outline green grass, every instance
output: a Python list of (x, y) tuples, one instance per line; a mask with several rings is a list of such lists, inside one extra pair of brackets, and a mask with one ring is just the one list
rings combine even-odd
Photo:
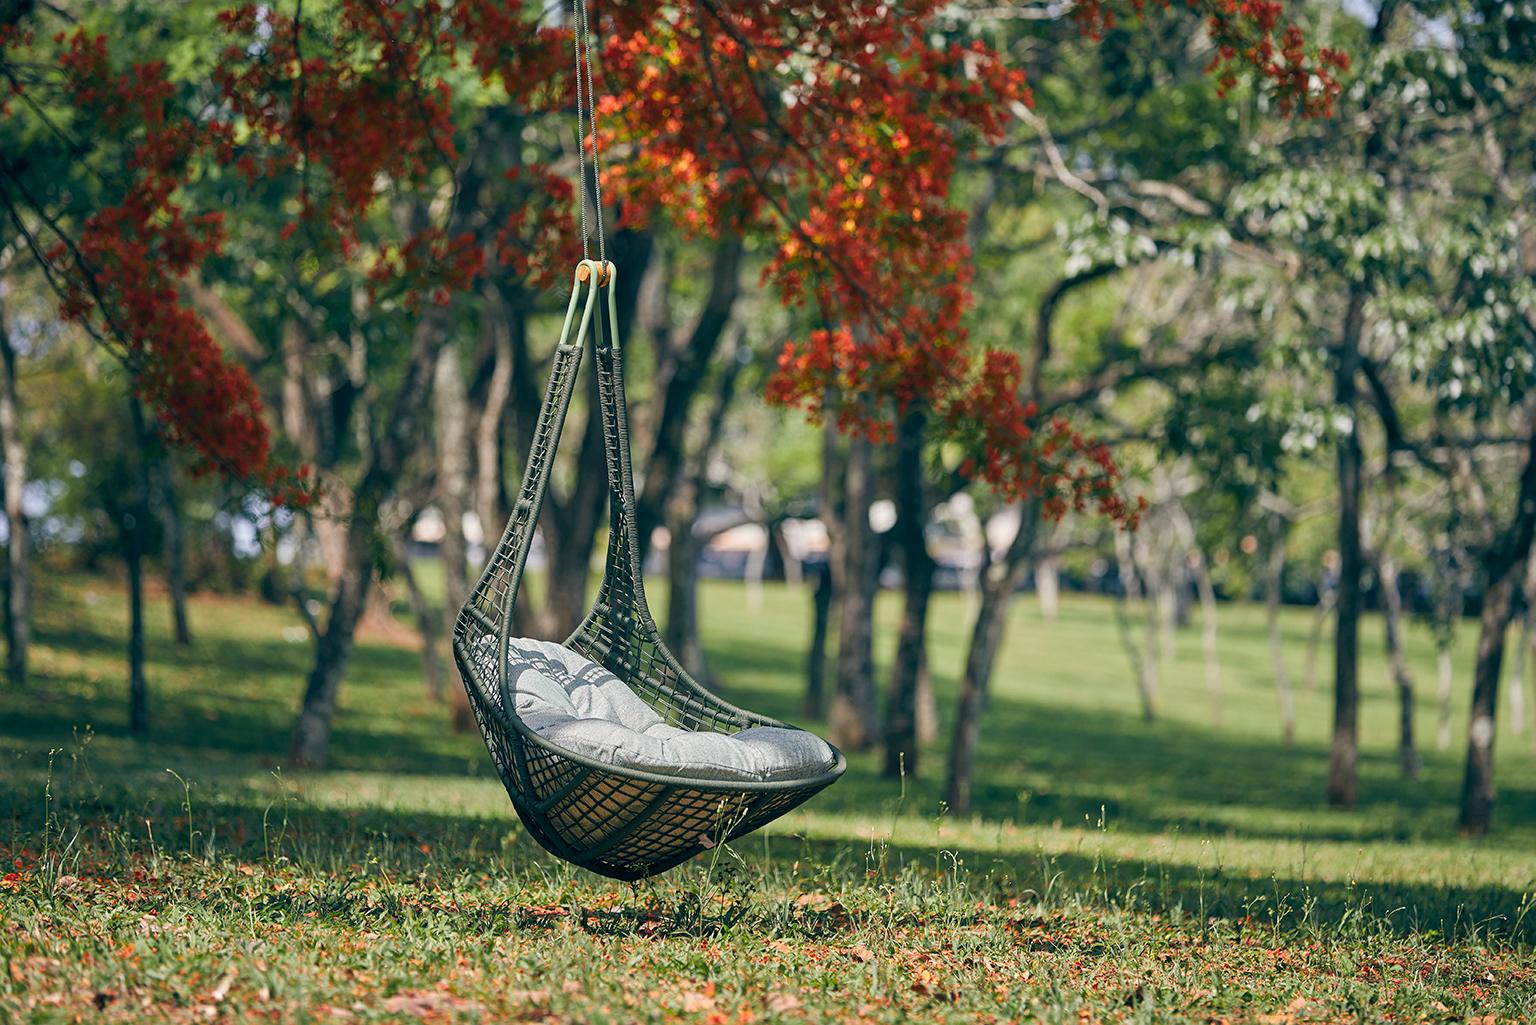
[[(126, 616), (119, 586), (107, 581), (49, 576), (40, 587), (34, 679), (27, 693), (0, 694), (0, 1020), (549, 1021), (1524, 1021), (1536, 1016), (1536, 763), (1526, 737), (1500, 727), (1498, 831), (1483, 842), (1458, 839), (1454, 827), (1470, 642), (1460, 648), (1455, 745), (1436, 751), (1428, 633), (1409, 632), (1426, 768), (1417, 782), (1397, 776), (1394, 702), (1379, 649), (1379, 622), (1367, 627), (1361, 807), (1346, 813), (1322, 805), (1330, 698), (1300, 690), (1298, 745), (1281, 745), (1259, 609), (1222, 607), (1224, 726), (1211, 728), (1195, 630), (1183, 632), (1164, 674), (1164, 715), (1143, 724), (1106, 603), (1068, 600), (1057, 623), (1042, 623), (1032, 599), (1017, 602), (984, 731), (975, 817), (944, 815), (938, 750), (903, 784), (879, 779), (873, 755), (854, 755), (846, 779), (766, 833), (633, 889), (568, 868), (536, 848), (518, 826), (478, 737), (451, 734), (445, 710), (424, 695), (410, 633), (370, 632), (358, 647), (337, 718), (331, 772), (295, 776), (280, 767), (310, 647), (293, 613), (242, 600), (203, 598), (192, 608), (198, 644), (186, 651), (169, 644), (163, 604), (152, 606), (153, 736), (142, 742), (127, 735), (122, 652)], [(796, 719), (810, 602), (802, 591), (769, 586), (755, 605), (740, 584), (706, 584), (704, 632), (730, 700)], [(944, 594), (934, 609), (931, 657), (943, 713), (949, 712), (969, 618), (965, 598)], [(1284, 621), (1293, 673), (1300, 680), (1309, 614), (1298, 609)], [(896, 600), (881, 600), (881, 655), (889, 656)]]

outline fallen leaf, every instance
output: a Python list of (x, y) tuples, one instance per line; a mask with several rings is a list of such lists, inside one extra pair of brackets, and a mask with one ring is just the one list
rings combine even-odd
[[(473, 1012), (479, 1007), (473, 1002), (439, 990), (402, 991), (384, 1001), (383, 1008), (386, 1012), (421, 1017), (447, 1011), (458, 1011)], [(507, 995), (514, 999), (519, 998), (519, 992), (515, 991)], [(523, 991), (538, 992), (547, 998), (547, 991)]]
[(526, 990), (512, 990), (505, 993), (506, 998), (510, 1000), (531, 1003), (538, 1003), (548, 1000), (551, 994), (549, 989), (528, 989)]
[(683, 1011), (689, 1013), (696, 1013), (714, 1009), (715, 1003), (714, 997), (704, 992), (688, 991), (683, 993)]
[(802, 1001), (791, 993), (775, 993), (769, 997), (766, 1003), (766, 1008), (770, 1013), (781, 1014), (798, 1009), (803, 1006)]
[(225, 1000), (236, 978), (236, 972), (232, 969), (221, 978), (209, 995), (210, 1000), (214, 1003), (219, 1003)]

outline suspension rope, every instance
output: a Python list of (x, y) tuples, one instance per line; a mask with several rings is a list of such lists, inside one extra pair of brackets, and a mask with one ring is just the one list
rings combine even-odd
[(583, 259), (590, 258), (587, 206), (589, 201), (588, 184), (587, 139), (591, 140), (591, 198), (594, 209), (594, 219), (599, 261), (606, 265), (606, 249), (602, 209), (601, 177), (593, 80), (591, 30), (587, 0), (573, 0), (576, 90), (578, 123), (579, 197), (580, 223)]

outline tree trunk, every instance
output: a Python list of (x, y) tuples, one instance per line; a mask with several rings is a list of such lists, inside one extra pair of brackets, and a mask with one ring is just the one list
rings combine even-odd
[(1035, 586), (1038, 603), (1043, 621), (1047, 623), (1055, 623), (1059, 617), (1060, 591), (1060, 556), (1053, 554), (1041, 557), (1035, 564)]
[(1528, 556), (1528, 568), (1525, 597), (1526, 603), (1525, 640), (1528, 663), (1532, 666), (1533, 690), (1531, 706), (1531, 719), (1528, 732), (1528, 743), (1532, 752), (1536, 754), (1536, 553)]
[(1218, 617), (1216, 595), (1206, 558), (1198, 543), (1198, 539), (1193, 523), (1181, 502), (1171, 501), (1174, 524), (1180, 539), (1187, 550), (1186, 565), (1192, 569), (1201, 606), (1202, 626), (1202, 647), (1204, 679), (1210, 704), (1213, 728), (1220, 729), (1224, 718), (1223, 696), (1218, 644)]
[(646, 458), (642, 484), (636, 499), (636, 524), (642, 562), (649, 549), (651, 533), (664, 517), (667, 498), (677, 486), (678, 478), (688, 472), (686, 456), (686, 431), (692, 407), (707, 377), (709, 367), (726, 332), (740, 289), (740, 270), (744, 249), (740, 237), (731, 233), (715, 247), (709, 287), (700, 316), (684, 341), (669, 348), (669, 357), (659, 369), (657, 398), (654, 405), (655, 425)]
[[(1528, 645), (1532, 626), (1532, 617), (1530, 609), (1526, 608), (1520, 617), (1520, 629), (1509, 679), (1509, 722), (1511, 735), (1520, 736), (1525, 732), (1526, 698), (1526, 661)], [(1532, 564), (1536, 564), (1536, 559), (1532, 559)]]
[(919, 747), (931, 745), (937, 741), (939, 733), (939, 721), (936, 696), (933, 686), (928, 653), (925, 644), (918, 672), (916, 709), (917, 739)]
[(1140, 575), (1137, 569), (1131, 540), (1123, 531), (1114, 537), (1122, 592), (1114, 602), (1118, 634), (1132, 668), (1144, 721), (1150, 722), (1156, 719), (1159, 683), (1159, 658), (1154, 606), (1149, 599), (1144, 651), (1136, 638), (1130, 614), (1130, 603), (1143, 594)]
[(475, 432), (476, 458), (474, 500), (475, 511), (481, 526), (483, 543), (489, 555), (506, 524), (503, 447), (503, 423), (511, 390), (512, 364), (510, 333), (524, 330), (524, 322), (520, 311), (508, 311), (500, 301), (487, 303), (488, 315), (507, 319), (508, 323), (494, 323), (489, 327), (493, 349), (493, 366)]
[(143, 577), (143, 531), (149, 523), (150, 485), (148, 466), (151, 458), (150, 447), (152, 443), (137, 398), (129, 398), (135, 444), (133, 482), (134, 495), (123, 516), (122, 529), (125, 560), (127, 565), (130, 612), (128, 650), (129, 684), (129, 726), (132, 733), (142, 736), (148, 732), (150, 723), (148, 692), (145, 670), (145, 643)]
[(1456, 629), (1461, 625), (1462, 607), (1465, 603), (1465, 593), (1457, 560), (1448, 547), (1437, 547), (1434, 560), (1436, 589), (1435, 604), (1435, 669), (1439, 679), (1438, 695), (1439, 703), (1439, 730), (1436, 730), (1435, 746), (1443, 751), (1450, 746), (1450, 705), (1456, 682), (1456, 671), (1450, 653), (1456, 641)]
[(692, 456), (688, 459), (666, 507), (667, 526), (670, 535), (668, 612), (665, 642), (689, 673), (704, 686), (714, 686), (704, 653), (698, 623), (698, 561), (705, 539), (698, 536), (694, 529), (710, 466), (719, 450), (725, 422), (736, 393), (736, 386), (747, 355), (744, 331), (738, 331), (719, 382), (714, 401), (708, 415), (705, 432)]
[[(468, 598), (468, 552), (463, 523), (470, 503), (468, 405), (460, 358), (456, 348), (451, 344), (444, 347), (437, 357), (433, 385), (433, 404), (435, 412), (437, 471), (437, 504), (442, 517), (444, 532), (441, 548), (445, 585), (444, 596), (445, 622), (451, 623)], [(476, 725), (464, 688), (450, 688), (452, 729), (461, 733), (471, 731)]]
[(347, 557), (331, 603), (329, 617), (317, 640), (315, 658), (307, 682), (301, 711), (294, 728), (290, 750), (290, 762), (298, 768), (321, 768), (327, 761), (332, 721), (336, 710), (340, 684), (354, 643), (356, 629), (366, 607), (373, 576), (373, 548), (371, 537), (377, 508), (369, 507), (371, 515), (367, 521), (354, 521), (347, 535)]
[(1314, 610), (1313, 620), (1308, 642), (1305, 675), (1307, 693), (1316, 692), (1319, 676), (1317, 669), (1318, 659), (1324, 628), (1332, 616), (1336, 607), (1338, 591), (1336, 586), (1324, 586)]
[(422, 664), (426, 696), (439, 704), (446, 699), (446, 687), (439, 647), (442, 633), (437, 612), (426, 598), (415, 575), (406, 545), (400, 534), (392, 534), (388, 541), (395, 569), (407, 588), (408, 599), (417, 624), (422, 646)]
[(7, 648), (7, 674), (11, 687), (20, 688), (26, 684), (31, 621), (30, 596), (31, 591), (29, 526), (24, 502), (27, 473), (27, 454), (21, 434), (17, 381), (17, 356), (10, 334), (10, 321), (4, 309), (0, 308), (0, 387), (0, 450), (4, 463), (0, 486), (3, 491), (5, 518), (8, 526), (4, 600), (4, 620)]
[(1461, 830), (1470, 836), (1488, 833), (1496, 793), (1493, 756), (1496, 725), (1498, 691), (1506, 634), (1513, 615), (1513, 593), (1536, 539), (1536, 424), (1532, 425), (1513, 521), (1483, 557), (1485, 588), (1475, 669), (1471, 719), (1469, 725), (1467, 758), (1461, 804)]
[(873, 496), (873, 445), (866, 437), (850, 436), (845, 467), (842, 509), (832, 539), (832, 564), (839, 596), (839, 633), (837, 667), (833, 700), (829, 716), (829, 731), (834, 743), (848, 751), (862, 751), (876, 744), (878, 735), (872, 644), (875, 597), (874, 540), (868, 519)]
[(170, 459), (163, 456), (155, 461), (155, 473), (165, 550), (165, 568), (172, 613), (175, 644), (190, 647), (192, 640), (187, 603), (187, 584), (185, 562), (185, 525), (175, 484), (173, 467)]
[(992, 672), (1004, 637), (1008, 612), (1015, 592), (1028, 575), (1031, 555), (1038, 535), (1040, 514), (1039, 502), (1033, 499), (1022, 506), (1019, 529), (1001, 564), (991, 567), (981, 590), (981, 598), (968, 649), (950, 752), (947, 792), (947, 802), (951, 812), (967, 814), (972, 808), (973, 781), (982, 715), (986, 706)]
[(1466, 764), (1461, 800), (1460, 827), (1465, 835), (1484, 835), (1489, 831), (1496, 794), (1493, 755), (1496, 730), (1497, 698), (1507, 630), (1512, 617), (1514, 584), (1509, 573), (1502, 578), (1491, 583), (1484, 594), (1476, 659)]
[(1328, 803), (1338, 807), (1353, 807), (1356, 802), (1358, 767), (1358, 630), (1361, 599), (1361, 452), (1357, 421), (1356, 376), (1358, 371), (1365, 296), (1364, 286), (1352, 283), (1336, 372), (1335, 399), (1345, 421), (1337, 442), (1337, 465), (1339, 493), (1338, 541), (1340, 564), (1335, 642), (1335, 682), (1334, 727), (1327, 788)]
[(355, 638), (357, 626), (366, 608), (373, 574), (375, 543), (383, 500), (411, 454), (418, 451), (425, 437), (421, 396), (429, 394), (439, 354), (447, 337), (447, 310), (434, 306), (420, 321), (413, 332), (403, 380), (391, 408), (381, 409), (371, 421), (368, 458), (355, 491), (345, 503), (349, 514), (338, 534), (345, 542), (325, 628), (314, 627), (316, 638), (315, 656), (290, 744), (290, 760), (295, 767), (318, 768), (325, 764), (340, 685)]
[(1521, 618), (1521, 629), (1510, 677), (1510, 694), (1509, 709), (1511, 734), (1519, 736), (1526, 732), (1526, 712), (1528, 705), (1526, 670), (1529, 656), (1536, 652), (1536, 638), (1533, 634), (1533, 629), (1536, 625), (1536, 558), (1528, 558), (1526, 574), (1521, 596), (1524, 606)]
[(1396, 565), (1389, 555), (1377, 558), (1377, 575), (1383, 593), (1385, 640), (1391, 672), (1399, 701), (1399, 756), (1401, 773), (1408, 778), (1416, 778), (1421, 766), (1415, 743), (1414, 716), (1414, 682), (1407, 668), (1402, 638), (1402, 604)]
[(934, 562), (928, 551), (926, 533), (929, 504), (923, 479), (922, 450), (927, 417), (921, 409), (912, 409), (902, 421), (898, 438), (895, 469), (897, 518), (894, 530), (901, 555), (904, 579), (904, 604), (890, 684), (884, 735), (885, 751), (884, 775), (894, 778), (907, 774), (916, 777), (919, 772), (920, 742), (920, 685), (926, 670), (926, 629), (933, 586)]
[(816, 567), (816, 585), (813, 592), (813, 630), (810, 648), (807, 658), (807, 687), (803, 705), (805, 713), (809, 718), (820, 719), (826, 712), (825, 690), (828, 640), (834, 602), (835, 587), (830, 562)]
[(1283, 743), (1289, 747), (1295, 743), (1295, 717), (1294, 700), (1286, 664), (1280, 620), (1285, 551), (1282, 529), (1277, 527), (1273, 533), (1267, 555), (1264, 578), (1264, 588), (1266, 607), (1266, 622), (1270, 656), (1281, 718)]
[(703, 649), (698, 622), (698, 562), (703, 544), (693, 531), (698, 509), (698, 490), (694, 481), (687, 480), (679, 483), (667, 504), (666, 526), (672, 540), (667, 555), (669, 580), (666, 623), (664, 641), (686, 671), (700, 684), (714, 688)]

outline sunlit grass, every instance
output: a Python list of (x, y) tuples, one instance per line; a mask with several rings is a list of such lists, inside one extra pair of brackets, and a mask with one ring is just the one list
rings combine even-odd
[[(1375, 1020), (1517, 1020), (1536, 1011), (1528, 945), (1536, 935), (1536, 764), (1524, 735), (1500, 734), (1498, 831), (1484, 842), (1462, 841), (1453, 829), (1470, 643), (1460, 645), (1455, 746), (1434, 747), (1433, 650), (1426, 630), (1410, 629), (1425, 769), (1417, 782), (1398, 778), (1394, 707), (1374, 621), (1367, 626), (1361, 808), (1333, 811), (1321, 802), (1329, 708), (1326, 681), (1309, 693), (1302, 673), (1310, 612), (1287, 609), (1285, 628), (1301, 723), (1296, 747), (1281, 745), (1260, 609), (1222, 606), (1223, 727), (1212, 730), (1196, 631), (1183, 632), (1164, 672), (1162, 718), (1143, 724), (1106, 602), (1075, 597), (1047, 624), (1030, 597), (1016, 603), (984, 731), (977, 814), (958, 819), (941, 807), (943, 750), (929, 752), (915, 779), (881, 780), (873, 754), (855, 754), (845, 780), (770, 830), (632, 891), (567, 867), (535, 848), (517, 823), (478, 736), (455, 735), (423, 687), (414, 635), (396, 624), (373, 622), (358, 647), (337, 718), (330, 772), (294, 775), (281, 766), (311, 647), (294, 613), (245, 599), (198, 599), (191, 650), (171, 645), (164, 603), (151, 607), (152, 736), (143, 742), (127, 734), (123, 597), (112, 581), (49, 576), (41, 584), (35, 678), (27, 693), (0, 692), (0, 869), (15, 870), (0, 900), (0, 1020), (253, 1017), (299, 1020), (373, 1019), (728, 1020), (1094, 1019)], [(800, 589), (707, 582), (702, 607), (712, 666), (731, 700), (797, 720), (810, 601)], [(935, 605), (931, 658), (946, 728), (968, 625), (967, 598), (946, 593)], [(889, 656), (898, 601), (883, 596), (881, 662)]]

